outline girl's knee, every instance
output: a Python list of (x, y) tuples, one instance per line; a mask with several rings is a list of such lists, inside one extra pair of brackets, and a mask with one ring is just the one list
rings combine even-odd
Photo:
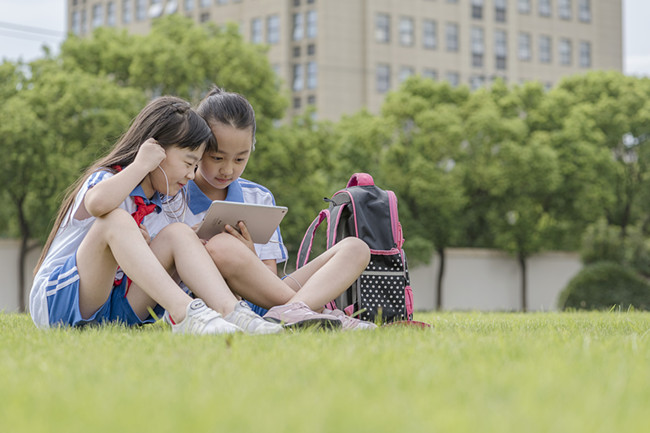
[(370, 260), (370, 250), (367, 244), (362, 240), (358, 238), (354, 237), (348, 237), (339, 242), (339, 243), (344, 251), (351, 257), (358, 259), (360, 263), (365, 263), (366, 266)]
[(164, 227), (158, 234), (158, 236), (164, 236), (183, 237), (188, 237), (192, 236), (196, 237), (196, 235), (192, 228), (186, 224), (177, 222), (174, 222)]
[(247, 248), (240, 240), (226, 233), (221, 233), (210, 239), (205, 246), (208, 252), (217, 266), (222, 266), (227, 267), (236, 266), (240, 263), (242, 256), (241, 252)]

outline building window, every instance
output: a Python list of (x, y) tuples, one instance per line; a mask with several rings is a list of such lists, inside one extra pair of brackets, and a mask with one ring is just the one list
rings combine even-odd
[(375, 41), (382, 43), (390, 43), (390, 18), (388, 14), (378, 13), (375, 18)]
[(570, 20), (572, 17), (572, 10), (571, 0), (558, 0), (558, 16), (562, 19), (566, 20)]
[(590, 0), (579, 0), (578, 7), (578, 16), (580, 21), (585, 22), (590, 22), (591, 20), (591, 7)]
[(123, 0), (122, 3), (122, 23), (125, 24), (129, 24), (132, 20), (132, 4), (131, 0)]
[(571, 40), (563, 38), (559, 39), (559, 63), (562, 65), (571, 65), (572, 61), (572, 51)]
[(540, 16), (549, 17), (551, 16), (551, 0), (539, 0), (538, 9), (538, 10)]
[(309, 44), (307, 47), (307, 55), (311, 56), (315, 55), (316, 51), (316, 47), (315, 44)]
[(307, 98), (307, 105), (311, 105), (312, 106), (316, 105), (316, 96), (314, 95), (309, 95)]
[(300, 0), (293, 0), (293, 6), (295, 7), (299, 7), (300, 5)]
[(104, 24), (103, 17), (103, 5), (101, 4), (95, 4), (92, 8), (92, 28), (96, 28), (101, 26)]
[(457, 87), (460, 83), (460, 77), (459, 73), (455, 72), (447, 72), (445, 77), (452, 87)]
[(267, 26), (266, 30), (267, 34), (267, 44), (276, 44), (279, 42), (280, 34), (280, 22), (279, 15), (272, 15), (267, 18)]
[(399, 79), (399, 83), (402, 83), (415, 74), (414, 68), (409, 66), (403, 66), (400, 68)]
[(300, 109), (301, 107), (301, 102), (302, 102), (300, 97), (296, 97), (294, 98), (293, 99), (293, 108), (296, 109)]
[(470, 77), (470, 89), (472, 90), (476, 90), (482, 87), (485, 83), (485, 76), (479, 75), (475, 75)]
[(438, 80), (438, 74), (437, 70), (428, 68), (424, 68), (422, 73), (422, 77), (426, 79), (430, 79), (435, 81)]
[(525, 14), (529, 14), (531, 11), (531, 0), (518, 0), (518, 9), (519, 13)]
[(136, 0), (136, 9), (135, 14), (137, 22), (138, 21), (142, 21), (146, 19), (146, 6), (147, 1), (145, 0)]
[(502, 30), (495, 30), (495, 57), (496, 69), (501, 70), (507, 69), (507, 35), (506, 31)]
[(307, 11), (307, 29), (306, 27), (307, 38), (311, 39), (316, 38), (317, 34), (317, 23), (318, 25), (317, 16), (317, 11), (313, 10)]
[(107, 25), (113, 28), (116, 24), (116, 11), (115, 2), (111, 1), (107, 3)]
[(399, 38), (401, 46), (413, 46), (414, 42), (414, 26), (413, 19), (408, 17), (401, 17), (399, 27)]
[(217, 0), (217, 4), (220, 5), (224, 5), (228, 3), (228, 0)]
[(472, 64), (473, 67), (483, 67), (484, 43), (484, 32), (483, 28), (477, 27), (472, 27), (471, 32), (471, 42)]
[(303, 14), (299, 13), (295, 13), (294, 15), (293, 13), (293, 39), (294, 41), (298, 41), (302, 39), (304, 34), (303, 19)]
[(591, 43), (587, 41), (581, 41), (579, 51), (579, 63), (580, 67), (590, 68), (592, 66), (591, 55)]
[(453, 52), (457, 52), (459, 48), (459, 29), (457, 24), (453, 23), (447, 23), (445, 28), (446, 40), (446, 47), (447, 51)]
[(202, 14), (201, 12), (199, 19), (201, 23), (204, 23), (210, 21), (210, 13), (208, 12), (203, 12)]
[(303, 68), (303, 64), (295, 64), (293, 67), (293, 74), (292, 87), (293, 91), (301, 91), (304, 85)]
[(84, 34), (88, 31), (87, 24), (87, 20), (86, 11), (87, 10), (83, 9), (80, 12), (80, 34)]
[(195, 6), (195, 0), (184, 0), (184, 10), (187, 12), (189, 12), (193, 10)]
[(506, 22), (507, 0), (495, 0), (495, 21), (498, 22)]
[(148, 13), (150, 18), (153, 18), (161, 16), (163, 12), (163, 9), (162, 0), (150, 0), (150, 4)]
[(317, 83), (318, 69), (317, 64), (315, 61), (311, 61), (307, 63), (307, 89), (314, 89), (317, 87)]
[(78, 35), (81, 33), (80, 16), (80, 11), (73, 11), (72, 16), (71, 24), (71, 28), (72, 32), (76, 35)]
[(390, 88), (390, 65), (386, 64), (378, 64), (376, 70), (376, 88), (379, 93), (383, 93), (387, 92)]
[(483, 15), (483, 8), (484, 0), (471, 0), (471, 17), (475, 19), (482, 19)]
[(200, 7), (203, 8), (207, 8), (211, 6), (211, 0), (200, 0)]
[(530, 61), (532, 56), (531, 51), (531, 38), (530, 34), (526, 33), (519, 33), (518, 38), (518, 56), (519, 60)]
[(251, 22), (251, 42), (255, 44), (263, 43), (262, 42), (262, 22), (261, 18), (254, 18)]
[(437, 49), (437, 25), (436, 21), (424, 19), (423, 24), (423, 44), (424, 48), (429, 49)]
[(552, 59), (552, 49), (551, 36), (541, 35), (539, 38), (539, 61), (542, 63), (550, 63)]
[(300, 57), (301, 53), (301, 47), (299, 46), (294, 46), (293, 49), (293, 57)]

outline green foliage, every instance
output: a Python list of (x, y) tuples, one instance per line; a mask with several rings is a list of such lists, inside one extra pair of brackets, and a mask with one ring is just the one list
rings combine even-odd
[(225, 89), (245, 95), (255, 109), (259, 130), (264, 131), (270, 129), (272, 120), (282, 118), (288, 101), (280, 92), (263, 46), (246, 43), (234, 25), (220, 27), (210, 24), (198, 25), (191, 19), (178, 14), (173, 14), (155, 20), (150, 32), (144, 35), (132, 35), (120, 30), (104, 27), (96, 28), (91, 38), (80, 38), (72, 35), (62, 44), (61, 58), (66, 68), (71, 70), (80, 69), (96, 75), (106, 75), (122, 86), (134, 87), (143, 90), (150, 97), (170, 93), (197, 103), (213, 83)]
[(648, 282), (637, 274), (634, 270), (621, 264), (612, 262), (597, 262), (584, 267), (569, 283), (561, 293), (558, 302), (558, 306), (563, 309), (607, 310), (615, 306), (625, 309), (632, 308), (642, 310), (650, 310), (650, 286)]
[(90, 75), (81, 71), (65, 71), (57, 61), (40, 61), (30, 65), (31, 78), (20, 81), (20, 90), (0, 107), (0, 115), (4, 120), (0, 125), (0, 150), (4, 155), (0, 163), (0, 180), (5, 187), (2, 193), (11, 207), (8, 217), (16, 222), (2, 226), (8, 235), (41, 240), (47, 237), (53, 217), (58, 209), (63, 191), (78, 177), (85, 167), (98, 157), (125, 129), (144, 101), (140, 92), (132, 89), (122, 88), (103, 78)]
[(620, 228), (608, 224), (605, 218), (602, 218), (585, 229), (581, 251), (581, 259), (586, 265), (601, 261), (607, 261), (621, 264), (625, 263), (626, 250), (624, 238)]

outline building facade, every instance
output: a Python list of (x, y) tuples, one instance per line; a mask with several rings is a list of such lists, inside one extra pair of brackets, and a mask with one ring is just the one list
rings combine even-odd
[(308, 106), (315, 106), (317, 118), (334, 120), (365, 107), (374, 112), (378, 111), (387, 92), (396, 88), (412, 74), (477, 89), (500, 77), (510, 84), (536, 79), (549, 88), (563, 77), (596, 69), (622, 71), (622, 0), (67, 0), (68, 31), (81, 35), (89, 34), (98, 25), (125, 28), (134, 33), (144, 33), (150, 30), (152, 20), (167, 14), (179, 13), (191, 17), (197, 22), (236, 23), (246, 41), (269, 45), (268, 58), (273, 68), (291, 92), (290, 115), (298, 114)]

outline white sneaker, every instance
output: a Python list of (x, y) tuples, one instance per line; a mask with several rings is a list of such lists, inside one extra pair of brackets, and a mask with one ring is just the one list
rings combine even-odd
[(202, 335), (207, 334), (223, 334), (241, 332), (241, 328), (225, 320), (222, 315), (207, 307), (203, 300), (196, 298), (187, 306), (185, 319), (181, 322), (177, 324), (173, 323), (170, 316), (167, 313), (167, 318), (171, 324), (173, 333)]
[(251, 308), (247, 302), (242, 300), (237, 303), (233, 311), (224, 317), (225, 320), (239, 327), (249, 334), (272, 334), (284, 331), (282, 325), (270, 322), (253, 312)]

